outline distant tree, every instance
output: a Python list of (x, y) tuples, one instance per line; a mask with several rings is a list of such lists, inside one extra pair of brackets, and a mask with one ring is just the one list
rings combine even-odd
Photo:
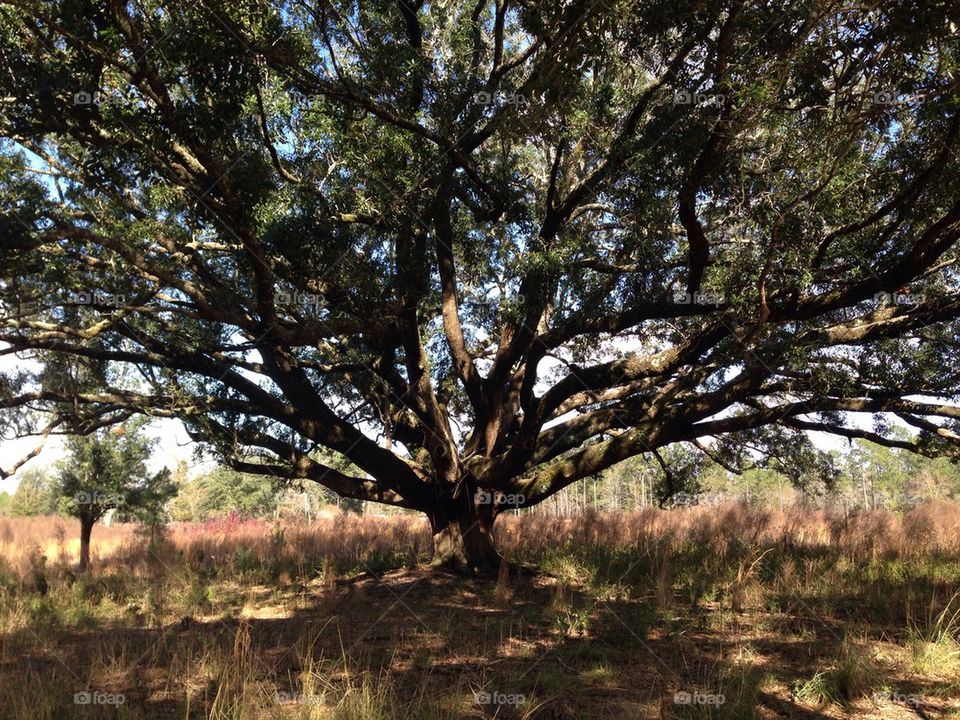
[[(923, 501), (960, 496), (960, 464), (953, 458), (926, 458), (899, 448), (891, 448), (864, 440), (856, 440), (842, 458), (842, 471), (837, 490), (845, 506), (880, 507), (905, 510)], [(910, 435), (902, 428), (896, 431), (901, 438), (907, 439)]]
[(911, 504), (912, 480), (919, 471), (918, 457), (911, 453), (862, 440), (855, 440), (843, 459), (843, 476), (847, 495), (852, 504), (872, 509), (879, 507), (903, 508)]
[[(286, 514), (313, 518), (322, 506), (335, 505), (343, 510), (361, 513), (364, 501), (339, 495), (321, 484), (235, 471), (228, 467), (220, 466), (193, 479), (187, 478), (185, 465), (174, 472), (174, 482), (182, 489), (170, 506), (171, 518), (180, 521), (202, 521), (212, 516), (229, 512), (239, 512), (247, 515), (260, 516), (271, 514), (279, 508)], [(356, 474), (363, 472), (343, 457), (317, 451), (311, 457), (343, 473)]]
[(322, 486), (308, 482), (294, 481), (281, 492), (278, 501), (278, 509), (284, 516), (297, 516), (310, 520), (314, 519), (322, 508), (335, 506), (340, 510), (362, 514), (364, 505), (363, 501), (342, 497)]
[(143, 434), (144, 419), (138, 419), (107, 429), (102, 429), (83, 436), (70, 436), (67, 441), (67, 455), (58, 465), (54, 486), (63, 511), (79, 519), (81, 524), (80, 568), (83, 572), (89, 568), (90, 541), (93, 527), (111, 508), (132, 516), (144, 518), (156, 517), (175, 490), (166, 467), (155, 474), (148, 473), (146, 463), (156, 442)]
[[(289, 484), (284, 494), (288, 497), (292, 496), (298, 496), (302, 503), (305, 494), (316, 505), (310, 512), (315, 512), (321, 505), (335, 505), (341, 510), (362, 514), (365, 501), (347, 496), (342, 496), (326, 487), (313, 483), (305, 483), (298, 480)], [(363, 475), (363, 471), (355, 464), (343, 456), (320, 449), (310, 454), (313, 460), (333, 468), (338, 472), (347, 475)]]
[(198, 500), (195, 493), (190, 492), (192, 483), (188, 473), (187, 463), (181, 460), (171, 473), (171, 481), (176, 488), (176, 494), (168, 504), (167, 509), (170, 519), (179, 522), (186, 522), (193, 521), (197, 513)]
[(168, 505), (168, 511), (171, 519), (180, 522), (191, 522), (201, 519), (201, 499), (198, 493), (194, 491), (194, 484), (188, 473), (187, 463), (181, 460), (174, 469), (171, 475), (171, 481), (176, 487), (177, 491), (175, 496)]
[(603, 508), (629, 510), (647, 506), (655, 503), (654, 494), (655, 483), (660, 482), (660, 469), (643, 456), (635, 456), (601, 471), (598, 489), (599, 506)]
[(5, 515), (9, 514), (9, 507), (11, 499), (10, 494), (5, 491), (0, 492), (0, 515)]
[(960, 499), (960, 462), (947, 458), (923, 459), (918, 464), (917, 471), (911, 479), (911, 490), (915, 499), (922, 500), (943, 498)]
[(220, 466), (192, 480), (184, 478), (177, 479), (181, 488), (177, 498), (171, 505), (171, 517), (181, 521), (200, 521), (213, 516), (233, 511), (252, 516), (260, 516), (273, 513), (278, 501), (279, 489), (277, 481), (267, 476), (239, 472), (226, 467)]
[(151, 528), (155, 528), (163, 524), (168, 518), (169, 514), (167, 508), (171, 498), (175, 497), (179, 488), (172, 478), (172, 473), (166, 467), (150, 477), (149, 482), (132, 489), (127, 497), (127, 502), (117, 508), (117, 516), (120, 521), (135, 521)]
[(603, 499), (606, 506), (627, 509), (658, 505), (662, 507), (678, 502), (685, 503), (687, 498), (701, 492), (704, 475), (714, 464), (693, 448), (684, 444), (676, 444), (658, 451), (632, 457), (585, 479), (586, 488), (574, 490), (582, 492), (579, 505), (598, 504), (593, 498)]
[(32, 468), (21, 472), (18, 487), (10, 498), (7, 513), (13, 516), (30, 516), (55, 514), (58, 509), (57, 497), (45, 470)]
[(758, 467), (746, 469), (740, 474), (730, 472), (718, 465), (712, 464), (710, 470), (705, 475), (701, 488), (707, 492), (720, 494), (726, 497), (760, 501), (771, 503), (783, 502), (785, 497), (795, 495), (794, 484), (785, 474), (774, 469)]

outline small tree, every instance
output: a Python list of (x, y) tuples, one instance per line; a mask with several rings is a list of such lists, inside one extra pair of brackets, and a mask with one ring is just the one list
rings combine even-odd
[(57, 510), (56, 498), (49, 479), (45, 470), (32, 468), (21, 473), (19, 483), (14, 493), (10, 497), (6, 512), (13, 516), (30, 516), (54, 514)]
[(175, 496), (167, 509), (171, 520), (179, 522), (188, 522), (200, 519), (201, 498), (198, 493), (193, 491), (195, 487), (194, 482), (190, 479), (186, 462), (180, 461), (172, 472), (170, 481), (174, 484)]
[(138, 420), (106, 430), (99, 430), (83, 436), (73, 436), (67, 442), (68, 455), (59, 463), (55, 488), (61, 499), (61, 507), (64, 512), (79, 519), (81, 524), (80, 571), (89, 569), (89, 550), (93, 525), (112, 509), (136, 515), (144, 513), (156, 515), (175, 491), (175, 487), (170, 481), (170, 471), (165, 468), (154, 474), (149, 474), (145, 464), (156, 442), (141, 433), (146, 421)]
[(118, 509), (118, 519), (123, 522), (139, 522), (145, 538), (149, 541), (150, 552), (157, 553), (169, 515), (167, 507), (171, 498), (177, 495), (179, 488), (170, 470), (165, 467), (150, 478), (149, 482), (132, 490), (124, 506)]

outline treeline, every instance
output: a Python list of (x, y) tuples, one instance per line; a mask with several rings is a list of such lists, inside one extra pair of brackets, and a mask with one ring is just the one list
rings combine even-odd
[[(670, 449), (659, 460), (651, 455), (634, 457), (561, 491), (543, 504), (522, 512), (568, 515), (588, 510), (634, 510), (652, 506), (669, 507), (733, 500), (784, 505), (800, 501), (810, 506), (905, 510), (927, 500), (960, 499), (960, 464), (945, 458), (932, 459), (858, 440), (845, 452), (830, 453), (828, 462), (801, 468), (750, 467), (736, 473), (700, 453), (680, 447)], [(297, 518), (310, 521), (333, 508), (356, 513), (390, 514), (403, 511), (377, 504), (345, 499), (313, 482), (291, 482), (258, 475), (241, 473), (225, 467), (216, 467), (191, 477), (184, 462), (170, 472), (169, 487), (162, 513), (168, 521), (199, 522), (231, 513), (254, 517)], [(16, 516), (72, 514), (64, 507), (62, 469), (31, 468), (20, 473), (20, 483), (14, 494), (0, 493), (0, 514)]]
[(333, 506), (345, 511), (362, 513), (364, 508), (360, 501), (343, 498), (311, 481), (288, 481), (267, 476), (241, 473), (226, 467), (217, 467), (192, 479), (188, 478), (185, 464), (181, 463), (173, 473), (178, 492), (168, 506), (170, 520), (184, 522), (198, 522), (233, 512), (255, 517), (295, 517), (311, 521)]
[(693, 450), (679, 446), (660, 456), (669, 471), (652, 454), (633, 457), (577, 484), (568, 487), (536, 508), (524, 511), (566, 515), (590, 509), (607, 510), (635, 510), (653, 506), (668, 507), (736, 500), (784, 506), (799, 501), (808, 506), (822, 508), (907, 510), (923, 502), (944, 499), (960, 499), (960, 464), (955, 459), (931, 458), (857, 439), (843, 452), (829, 452), (821, 462), (797, 463), (782, 467), (751, 467), (735, 472)]
[[(175, 467), (170, 476), (173, 489), (165, 505), (165, 519), (170, 521), (199, 522), (230, 513), (254, 517), (299, 517), (310, 521), (330, 507), (337, 507), (345, 511), (363, 512), (361, 502), (342, 498), (312, 482), (287, 484), (266, 476), (241, 473), (226, 467), (216, 467), (190, 478), (187, 463), (182, 462)], [(64, 507), (63, 488), (56, 469), (31, 468), (20, 473), (20, 483), (14, 493), (0, 493), (0, 515), (27, 516), (67, 514)]]

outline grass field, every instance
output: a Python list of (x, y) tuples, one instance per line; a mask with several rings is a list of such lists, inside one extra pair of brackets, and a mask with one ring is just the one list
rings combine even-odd
[(960, 718), (960, 505), (945, 503), (919, 507), (903, 516), (877, 511), (848, 517), (796, 507), (781, 511), (740, 505), (557, 518), (529, 515), (498, 520), (497, 539), (504, 555), (525, 568), (518, 577), (504, 566), (497, 581), (459, 578), (427, 570), (431, 539), (426, 524), (413, 517), (333, 517), (307, 526), (230, 518), (199, 525), (175, 524), (153, 542), (128, 525), (94, 530), (94, 573), (84, 577), (74, 575), (78, 529), (62, 518), (0, 519), (0, 716), (13, 719), (110, 718), (553, 718)]

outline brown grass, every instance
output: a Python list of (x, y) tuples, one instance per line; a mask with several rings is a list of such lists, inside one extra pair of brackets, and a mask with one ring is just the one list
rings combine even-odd
[[(783, 510), (732, 503), (718, 507), (699, 507), (671, 510), (650, 509), (634, 512), (596, 512), (562, 518), (532, 513), (502, 516), (497, 523), (497, 540), (502, 553), (513, 558), (538, 557), (559, 547), (606, 547), (629, 546), (670, 551), (696, 544), (722, 556), (737, 544), (840, 551), (853, 561), (941, 556), (960, 556), (960, 503), (945, 501), (921, 505), (902, 516), (883, 509), (850, 514), (791, 506)], [(240, 550), (241, 562), (278, 562), (286, 568), (377, 565), (388, 559), (411, 565), (430, 556), (431, 540), (427, 521), (419, 515), (366, 516), (332, 513), (312, 523), (250, 519), (229, 522), (171, 523), (166, 532), (168, 559), (186, 562), (193, 567), (235, 567)], [(0, 517), (0, 559), (16, 568), (35, 547), (50, 561), (62, 564), (77, 563), (79, 551), (79, 523), (70, 517)], [(146, 561), (143, 543), (139, 542), (135, 526), (127, 524), (96, 525), (92, 545), (94, 564), (136, 567)]]
[[(960, 718), (960, 683), (955, 676), (960, 647), (960, 505), (940, 502), (900, 515), (879, 511), (851, 515), (794, 507), (781, 510), (744, 505), (553, 517), (531, 513), (501, 517), (495, 529), (503, 556), (543, 571), (537, 576), (502, 565), (498, 579), (466, 580), (429, 572), (430, 530), (420, 516), (333, 516), (310, 524), (229, 518), (201, 524), (172, 524), (159, 543), (129, 525), (94, 530), (94, 573), (75, 577), (77, 524), (63, 518), (0, 519), (0, 716), (21, 720), (103, 717), (226, 720), (476, 718), (573, 720), (577, 718), (913, 718), (918, 708), (929, 717)], [(87, 689), (125, 694), (123, 712), (73, 705), (73, 693)], [(673, 702), (676, 693), (724, 694), (721, 706), (687, 706)], [(482, 705), (474, 701), (477, 691), (525, 696), (521, 705)]]
[(852, 559), (920, 557), (935, 554), (960, 556), (960, 503), (944, 501), (920, 505), (902, 516), (883, 509), (845, 515), (839, 511), (811, 510), (796, 506), (779, 509), (731, 503), (716, 507), (709, 506), (670, 510), (650, 509), (634, 512), (602, 512), (563, 517), (529, 514), (500, 518), (497, 531), (500, 548), (509, 552), (536, 555), (559, 546), (631, 546), (676, 549), (692, 543), (722, 554), (737, 542), (753, 546), (771, 544), (808, 549), (820, 548), (841, 550)]

